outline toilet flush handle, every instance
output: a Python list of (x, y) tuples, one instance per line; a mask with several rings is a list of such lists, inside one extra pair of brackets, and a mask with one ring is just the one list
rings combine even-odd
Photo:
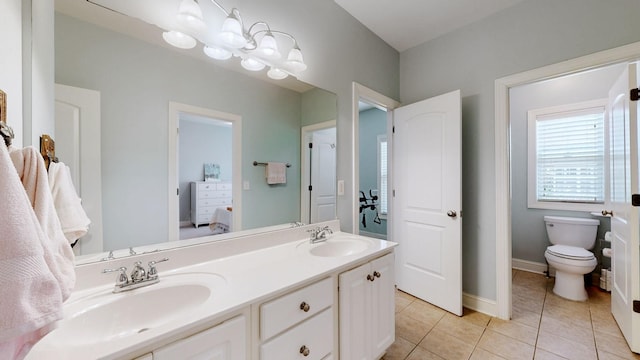
[(602, 210), (601, 212), (603, 216), (613, 216), (613, 211), (609, 210)]

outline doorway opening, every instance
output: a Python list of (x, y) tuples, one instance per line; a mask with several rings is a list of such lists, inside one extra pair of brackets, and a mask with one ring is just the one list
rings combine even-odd
[(169, 241), (220, 234), (242, 229), (241, 218), (241, 120), (240, 116), (178, 103), (171, 102), (169, 114), (169, 142), (169, 172), (168, 176), (169, 192), (175, 196), (169, 196)]

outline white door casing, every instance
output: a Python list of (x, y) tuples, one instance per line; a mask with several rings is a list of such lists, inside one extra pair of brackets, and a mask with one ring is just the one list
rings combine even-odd
[(640, 353), (640, 314), (633, 312), (633, 299), (640, 299), (639, 239), (640, 235), (639, 214), (637, 207), (632, 206), (631, 195), (640, 193), (639, 184), (637, 103), (630, 103), (629, 92), (632, 86), (637, 86), (636, 64), (630, 64), (609, 91), (610, 167), (611, 179), (610, 198), (612, 213), (611, 223), (612, 241), (611, 246), (613, 251), (612, 262), (611, 311), (632, 350)]
[(457, 315), (462, 315), (461, 205), (461, 94), (459, 90), (395, 109), (393, 115), (395, 130), (393, 135), (394, 153), (393, 158), (394, 197), (393, 239), (399, 243), (396, 260), (397, 282), (398, 288)]
[(88, 233), (80, 239), (74, 247), (74, 254), (79, 255), (103, 252), (102, 196), (101, 166), (100, 109), (100, 92), (93, 90), (55, 84), (55, 128), (56, 154), (60, 161), (70, 166), (73, 181), (79, 196), (82, 200), (82, 205), (91, 222)]

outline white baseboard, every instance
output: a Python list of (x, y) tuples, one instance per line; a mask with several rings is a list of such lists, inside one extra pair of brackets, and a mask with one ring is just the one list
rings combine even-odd
[(534, 262), (525, 260), (513, 258), (512, 261), (512, 268), (516, 270), (528, 271), (533, 273), (544, 274), (547, 270), (547, 263), (542, 263)]
[(471, 294), (463, 293), (463, 306), (469, 309), (479, 312), (483, 313), (490, 316), (496, 316), (497, 312), (497, 305), (496, 301), (483, 298)]

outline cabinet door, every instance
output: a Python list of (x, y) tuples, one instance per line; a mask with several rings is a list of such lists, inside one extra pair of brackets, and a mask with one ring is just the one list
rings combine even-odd
[(368, 337), (371, 321), (371, 298), (372, 290), (371, 281), (367, 279), (367, 275), (371, 275), (371, 265), (368, 263), (339, 275), (339, 305), (340, 333), (340, 358), (352, 360), (368, 360), (372, 358), (370, 354), (371, 341), (369, 335)]
[(371, 317), (372, 323), (370, 328), (372, 345), (372, 358), (376, 359), (383, 355), (387, 348), (392, 345), (395, 339), (395, 296), (394, 287), (395, 283), (394, 262), (394, 254), (392, 253), (371, 262), (371, 270), (374, 275), (374, 280), (372, 283), (372, 312)]
[(219, 325), (187, 338), (153, 351), (153, 360), (173, 360), (177, 359), (186, 360), (245, 360), (247, 343), (246, 338), (246, 321), (244, 315), (240, 315)]

